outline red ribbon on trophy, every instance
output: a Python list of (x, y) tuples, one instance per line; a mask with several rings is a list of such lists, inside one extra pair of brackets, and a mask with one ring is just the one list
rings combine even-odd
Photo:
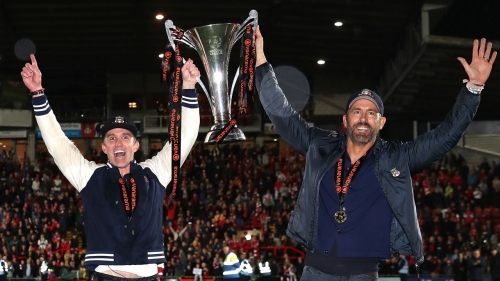
[[(162, 82), (169, 82), (169, 98), (168, 102), (170, 115), (169, 126), (169, 140), (171, 145), (172, 165), (172, 179), (167, 189), (167, 194), (171, 197), (175, 198), (177, 189), (180, 184), (181, 176), (180, 162), (181, 142), (182, 90), (182, 76), (181, 69), (184, 63), (180, 52), (179, 41), (175, 41), (175, 46), (168, 44), (164, 54), (162, 78)], [(182, 38), (184, 32), (180, 29), (177, 29), (175, 36)]]

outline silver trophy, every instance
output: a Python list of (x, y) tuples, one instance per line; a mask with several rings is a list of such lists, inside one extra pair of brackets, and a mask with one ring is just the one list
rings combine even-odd
[[(230, 23), (212, 24), (193, 28), (185, 31), (181, 37), (171, 35), (177, 35), (178, 30), (171, 20), (166, 20), (165, 25), (170, 45), (175, 46), (174, 41), (179, 41), (189, 46), (197, 51), (202, 60), (208, 78), (210, 94), (199, 78), (197, 80), (207, 96), (214, 119), (214, 124), (205, 138), (205, 143), (216, 143), (220, 132), (228, 125), (232, 118), (230, 105), (235, 84), (239, 74), (239, 67), (234, 78), (230, 93), (228, 90), (228, 66), (231, 49), (238, 40), (241, 39), (248, 25), (253, 24), (255, 28), (257, 26), (258, 14), (256, 10), (250, 11), (249, 16), (242, 24)], [(224, 139), (225, 142), (246, 140), (244, 133), (235, 125), (228, 133)]]

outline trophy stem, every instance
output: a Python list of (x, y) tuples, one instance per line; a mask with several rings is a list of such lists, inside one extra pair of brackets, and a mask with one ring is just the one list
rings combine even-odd
[[(226, 126), (225, 124), (216, 124), (211, 127), (210, 131), (206, 135), (204, 143), (207, 144), (215, 144), (219, 142), (218, 138), (223, 130)], [(233, 142), (246, 140), (246, 138), (242, 130), (235, 125), (234, 127), (229, 130), (228, 134), (224, 137), (224, 142)]]

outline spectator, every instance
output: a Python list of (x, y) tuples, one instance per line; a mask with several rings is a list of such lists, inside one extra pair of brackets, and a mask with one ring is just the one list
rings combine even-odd
[(484, 259), (481, 255), (480, 250), (481, 249), (477, 248), (473, 250), (472, 255), (468, 261), (469, 279), (469, 280), (474, 281), (483, 281), (484, 272), (486, 264), (485, 263)]
[(400, 277), (400, 281), (406, 281), (409, 271), (409, 266), (408, 261), (404, 255), (400, 255), (399, 258), (397, 265), (397, 269)]
[(58, 173), (53, 181), (51, 191), (52, 193), (59, 194), (61, 190), (62, 185), (62, 181), (60, 173), (59, 175)]
[(46, 239), (45, 238), (44, 234), (41, 234), (39, 239), (37, 243), (39, 248), (43, 250), (45, 250), (47, 248), (49, 241)]
[(493, 247), (491, 250), (490, 264), (489, 265), (491, 277), (492, 281), (500, 281), (500, 255), (498, 252), (498, 248), (494, 246)]
[(8, 268), (8, 264), (6, 260), (6, 258), (2, 258), (0, 255), (0, 281), (6, 281), (7, 279)]
[(41, 187), (40, 176), (39, 174), (36, 174), (35, 179), (33, 180), (31, 189), (36, 192), (41, 191)]

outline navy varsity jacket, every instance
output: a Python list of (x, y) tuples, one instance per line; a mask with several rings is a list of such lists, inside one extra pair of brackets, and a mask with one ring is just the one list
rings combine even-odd
[[(55, 117), (45, 95), (32, 99), (36, 119), (44, 141), (57, 166), (72, 185), (81, 193), (85, 210), (84, 221), (88, 247), (86, 253), (84, 266), (89, 270), (93, 270), (99, 265), (127, 265), (160, 263), (165, 262), (162, 227), (162, 208), (165, 195), (165, 189), (171, 179), (171, 146), (168, 142), (157, 155), (140, 163), (131, 163), (130, 175), (135, 179), (137, 186), (137, 206), (130, 220), (126, 213), (118, 180), (120, 176), (118, 168), (109, 164), (97, 164), (84, 158), (79, 150), (65, 135)], [(182, 111), (183, 117), (181, 129), (181, 165), (185, 160), (197, 137), (200, 121), (196, 90), (184, 90), (182, 100)]]

